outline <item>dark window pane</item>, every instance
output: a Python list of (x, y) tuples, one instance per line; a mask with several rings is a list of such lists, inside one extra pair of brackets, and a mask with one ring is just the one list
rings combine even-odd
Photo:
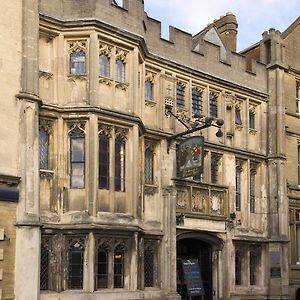
[(202, 113), (202, 94), (199, 90), (194, 88), (192, 91), (192, 111), (194, 115), (200, 116)]
[(235, 284), (237, 285), (241, 285), (242, 281), (241, 277), (242, 275), (242, 261), (241, 252), (238, 250), (236, 250), (235, 253)]
[(153, 184), (153, 153), (151, 149), (151, 148), (147, 147), (145, 151), (145, 171), (144, 169), (145, 175), (145, 183), (148, 184)]
[(47, 249), (43, 244), (41, 247), (41, 254), (40, 273), (40, 289), (43, 290), (48, 290), (49, 288), (49, 257), (50, 257), (49, 253), (49, 249)]
[(100, 74), (101, 76), (105, 77), (109, 77), (110, 73), (109, 67), (110, 69), (110, 63), (109, 58), (105, 55), (103, 54), (99, 56)]
[(255, 165), (251, 165), (250, 168), (250, 212), (253, 213), (255, 212), (255, 189), (256, 167)]
[(218, 166), (220, 158), (220, 156), (216, 154), (212, 154), (211, 157), (211, 183), (218, 183)]
[(77, 75), (85, 74), (85, 52), (84, 52), (81, 50), (77, 49), (77, 50), (71, 53), (70, 56), (70, 73), (73, 74), (79, 74)]
[(68, 288), (71, 289), (82, 289), (83, 287), (83, 269), (84, 251), (84, 247), (78, 243), (75, 243), (75, 244), (71, 246), (69, 250), (69, 255), (68, 282)]
[(249, 128), (251, 129), (255, 129), (255, 116), (254, 112), (250, 112), (249, 115)]
[(108, 286), (108, 252), (104, 249), (99, 249), (98, 251), (97, 272), (97, 288), (107, 288)]
[(236, 210), (239, 211), (241, 210), (241, 169), (240, 165), (237, 165), (236, 168)]
[(105, 135), (101, 135), (99, 139), (99, 188), (102, 189), (109, 189), (109, 138)]
[(124, 252), (122, 251), (116, 251), (114, 254), (114, 288), (123, 288), (124, 286)]
[(154, 287), (157, 280), (157, 267), (158, 269), (157, 262), (157, 241), (153, 240), (145, 240), (144, 249), (144, 286), (147, 287)]
[(240, 109), (236, 108), (235, 111), (235, 124), (238, 125), (242, 125), (241, 114), (241, 113)]
[(177, 82), (176, 91), (176, 104), (177, 108), (183, 108), (185, 107), (185, 103), (184, 99), (185, 95), (185, 88), (182, 84), (178, 83)]
[(218, 94), (216, 93), (210, 92), (209, 95), (209, 106), (210, 116), (213, 117), (217, 117), (218, 115)]
[(39, 152), (40, 168), (43, 169), (48, 169), (48, 158), (49, 152), (48, 154), (49, 148), (49, 135), (45, 130), (45, 129), (41, 127), (39, 130)]
[(71, 168), (71, 188), (84, 188), (85, 182), (85, 140), (84, 136), (80, 137), (79, 138), (76, 134), (75, 136), (70, 136), (70, 145), (71, 151), (70, 156), (71, 162), (70, 160)]

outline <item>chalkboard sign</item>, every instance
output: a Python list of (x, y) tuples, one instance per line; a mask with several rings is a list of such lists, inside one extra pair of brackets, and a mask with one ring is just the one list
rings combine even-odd
[(203, 286), (202, 279), (200, 271), (199, 264), (197, 259), (192, 259), (188, 260), (182, 260), (182, 265), (184, 277), (188, 295), (191, 297), (194, 296), (204, 296), (205, 294)]

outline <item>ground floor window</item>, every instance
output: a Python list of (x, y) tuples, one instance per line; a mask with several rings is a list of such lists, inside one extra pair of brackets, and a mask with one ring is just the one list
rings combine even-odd
[[(131, 276), (137, 276), (137, 280), (143, 278), (144, 283), (143, 287), (159, 287), (159, 239), (139, 237), (137, 252), (142, 254), (135, 272), (131, 271), (131, 263), (137, 253), (132, 233), (123, 236), (119, 235), (103, 236), (105, 235), (94, 233), (90, 234), (86, 233), (81, 235), (58, 232), (51, 235), (46, 235), (42, 234), (41, 244), (40, 267), (40, 290), (60, 292), (66, 290), (83, 290), (86, 279), (84, 274), (94, 270), (94, 290), (122, 288), (128, 288), (128, 282), (127, 278)], [(93, 252), (95, 256), (92, 258), (87, 254)]]
[(255, 286), (260, 284), (261, 274), (261, 264), (262, 246), (257, 243), (252, 244), (246, 243), (236, 243), (235, 246), (235, 285), (238, 286)]

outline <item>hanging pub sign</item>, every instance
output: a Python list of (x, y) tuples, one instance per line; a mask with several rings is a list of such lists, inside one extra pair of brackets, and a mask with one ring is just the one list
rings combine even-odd
[(187, 139), (181, 143), (179, 145), (177, 149), (177, 156), (178, 162), (179, 174), (178, 174), (180, 178), (185, 178), (194, 176), (203, 173), (204, 143), (204, 137), (200, 136), (195, 136), (197, 137), (192, 137)]

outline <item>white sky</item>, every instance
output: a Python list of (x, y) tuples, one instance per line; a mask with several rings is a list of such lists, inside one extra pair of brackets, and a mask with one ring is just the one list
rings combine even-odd
[(293, 22), (300, 16), (300, 0), (208, 0), (144, 0), (145, 10), (150, 17), (162, 22), (162, 36), (168, 38), (168, 26), (171, 25), (194, 35), (207, 26), (207, 24), (212, 22), (228, 12), (232, 12), (236, 15), (238, 23), (238, 39), (237, 50), (239, 51), (244, 49), (255, 43), (261, 39), (261, 34), (270, 28), (274, 28), (282, 32)]

